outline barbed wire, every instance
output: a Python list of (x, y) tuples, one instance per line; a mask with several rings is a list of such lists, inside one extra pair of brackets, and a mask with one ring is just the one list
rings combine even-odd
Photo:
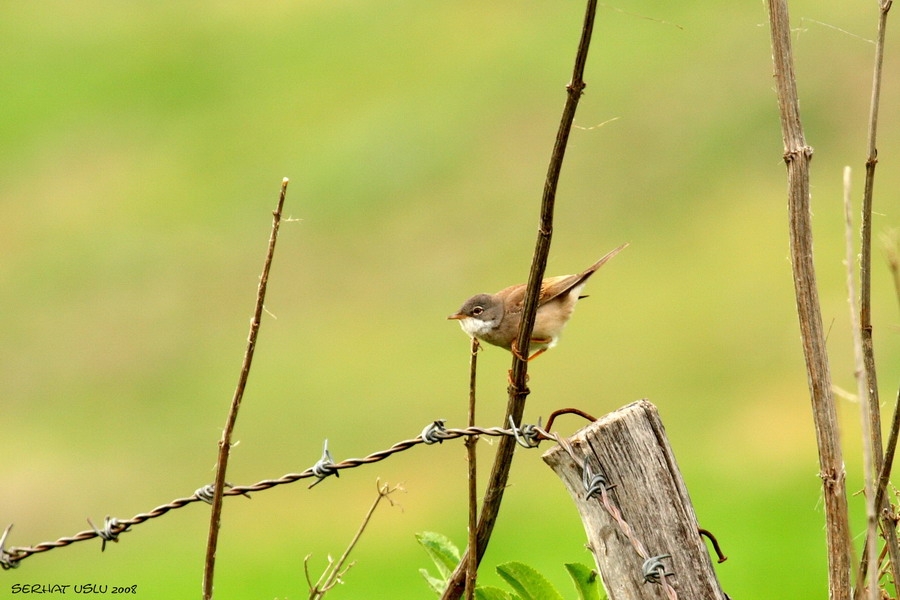
[[(540, 424), (516, 427), (510, 418), (510, 427), (506, 429), (499, 427), (469, 427), (462, 429), (449, 429), (445, 427), (445, 420), (437, 420), (428, 424), (417, 437), (398, 442), (386, 449), (374, 452), (362, 458), (351, 458), (335, 463), (325, 441), (322, 456), (313, 466), (299, 473), (289, 473), (277, 479), (265, 479), (251, 485), (236, 486), (226, 483), (228, 489), (223, 492), (224, 496), (242, 495), (249, 497), (250, 492), (258, 492), (310, 478), (317, 479), (308, 488), (314, 487), (331, 475), (338, 477), (341, 470), (354, 468), (381, 461), (397, 453), (405, 451), (421, 444), (429, 445), (438, 444), (444, 441), (473, 436), (514, 437), (517, 443), (524, 448), (536, 448), (541, 441), (554, 438), (543, 429)], [(105, 550), (107, 542), (117, 542), (120, 534), (130, 531), (132, 527), (164, 515), (173, 510), (198, 502), (212, 503), (213, 485), (208, 484), (196, 490), (192, 496), (174, 499), (147, 512), (138, 514), (127, 520), (106, 516), (102, 529), (87, 519), (91, 528), (66, 537), (28, 547), (17, 546), (5, 547), (13, 525), (7, 526), (0, 538), (0, 566), (4, 570), (17, 568), (23, 560), (33, 555), (99, 537), (102, 542), (101, 551)], [(552, 418), (562, 411), (557, 411), (548, 421), (548, 429), (552, 423)]]

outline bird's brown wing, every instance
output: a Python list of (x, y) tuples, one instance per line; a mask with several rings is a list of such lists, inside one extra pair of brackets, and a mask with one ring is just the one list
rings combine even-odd
[[(567, 293), (575, 287), (582, 283), (608, 261), (629, 244), (625, 243), (611, 251), (581, 273), (545, 278), (542, 282), (538, 305), (539, 307), (560, 296)], [(508, 299), (506, 305), (508, 312), (521, 312), (524, 307), (524, 301), (527, 284), (519, 284), (504, 289), (497, 293), (498, 296)]]
[(547, 278), (543, 280), (539, 305), (541, 305), (553, 299), (566, 294), (576, 287), (583, 283), (601, 267), (623, 249), (629, 245), (626, 243), (609, 252), (592, 265), (579, 274), (570, 275)]
[(541, 291), (538, 305), (540, 306), (566, 293), (582, 282), (594, 272), (592, 271), (587, 271), (581, 274), (577, 274), (558, 276), (547, 278), (542, 281)]
[[(569, 275), (552, 277), (543, 279), (538, 302), (539, 307), (543, 305), (569, 290), (583, 279), (584, 274), (579, 275)], [(524, 307), (524, 300), (527, 287), (524, 283), (519, 285), (511, 286), (497, 293), (496, 295), (507, 299), (506, 304), (507, 313), (517, 313), (522, 311)]]

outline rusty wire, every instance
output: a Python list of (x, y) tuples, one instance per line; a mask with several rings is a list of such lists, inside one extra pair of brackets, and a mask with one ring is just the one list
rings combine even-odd
[[(309, 478), (317, 478), (310, 487), (319, 483), (330, 475), (338, 476), (340, 470), (353, 468), (381, 461), (396, 453), (404, 451), (420, 444), (432, 444), (463, 437), (475, 436), (514, 437), (520, 445), (526, 448), (536, 447), (540, 441), (553, 438), (539, 425), (525, 425), (506, 429), (498, 427), (469, 427), (462, 429), (447, 429), (442, 419), (429, 424), (418, 437), (398, 442), (386, 449), (374, 452), (362, 458), (351, 458), (335, 463), (331, 458), (326, 439), (322, 458), (311, 467), (299, 473), (289, 473), (277, 479), (266, 479), (251, 485), (235, 486), (228, 485), (222, 496), (243, 495), (249, 497), (250, 492), (258, 492)], [(211, 503), (212, 484), (208, 484), (196, 490), (192, 496), (174, 499), (147, 512), (138, 514), (128, 519), (119, 519), (107, 516), (101, 529), (88, 519), (91, 528), (69, 536), (27, 547), (12, 546), (7, 548), (6, 543), (13, 524), (8, 526), (0, 537), (0, 566), (4, 570), (18, 567), (21, 561), (33, 555), (99, 537), (102, 541), (101, 550), (105, 550), (106, 542), (117, 542), (120, 534), (130, 531), (131, 527), (162, 516), (173, 510), (198, 502)]]

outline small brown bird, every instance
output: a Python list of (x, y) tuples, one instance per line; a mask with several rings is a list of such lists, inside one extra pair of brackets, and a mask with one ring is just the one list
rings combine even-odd
[[(447, 318), (459, 321), (462, 329), (469, 335), (491, 344), (507, 349), (519, 356), (514, 346), (521, 322), (527, 284), (519, 284), (504, 289), (494, 294), (479, 294), (468, 299), (456, 313)], [(626, 247), (627, 243), (611, 251), (581, 273), (577, 274), (546, 278), (542, 282), (535, 321), (530, 344), (531, 350), (537, 350), (527, 360), (532, 359), (555, 346), (564, 327), (570, 318), (578, 300), (585, 297), (580, 294), (588, 279), (609, 260)]]

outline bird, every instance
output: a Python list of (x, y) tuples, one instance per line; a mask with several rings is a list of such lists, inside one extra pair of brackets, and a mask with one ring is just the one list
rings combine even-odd
[[(480, 340), (510, 351), (524, 360), (516, 347), (516, 341), (523, 313), (527, 284), (518, 284), (506, 288), (494, 294), (479, 293), (465, 301), (458, 311), (448, 316), (448, 320), (457, 320), (465, 333)], [(530, 349), (537, 351), (526, 359), (532, 360), (557, 344), (562, 330), (571, 317), (578, 300), (587, 297), (580, 295), (589, 278), (602, 266), (629, 245), (625, 243), (609, 252), (581, 273), (547, 278), (542, 281), (535, 321), (530, 341)]]

